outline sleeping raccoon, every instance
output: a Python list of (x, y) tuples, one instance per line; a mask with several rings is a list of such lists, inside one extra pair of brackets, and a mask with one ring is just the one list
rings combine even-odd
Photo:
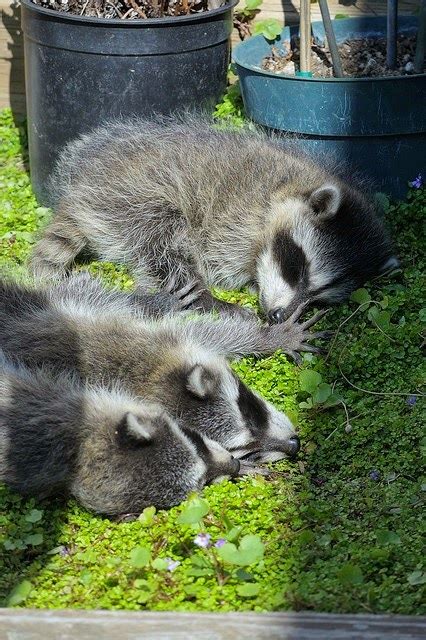
[(117, 299), (125, 294), (105, 292), (98, 281), (85, 279), (81, 295), (78, 286), (79, 277), (75, 277), (49, 289), (35, 292), (35, 304), (32, 299), (33, 291), (12, 283), (0, 283), (0, 348), (31, 366), (48, 365), (77, 372), (81, 378), (95, 383), (118, 380), (134, 393), (164, 406), (171, 416), (191, 428), (217, 441), (236, 456), (253, 461), (271, 461), (297, 453), (300, 444), (290, 420), (242, 383), (231, 370), (226, 360), (227, 356), (255, 353), (271, 353), (282, 346), (291, 352), (296, 349), (318, 352), (318, 348), (304, 343), (306, 339), (324, 334), (310, 334), (308, 329), (316, 317), (302, 324), (286, 323), (263, 328), (252, 321), (243, 321), (230, 318), (215, 322), (203, 320), (180, 320), (175, 315), (155, 322), (145, 318), (141, 312), (117, 303)]
[(0, 350), (0, 480), (18, 492), (44, 498), (58, 493), (73, 495), (85, 508), (110, 515), (141, 512), (147, 505), (168, 508), (184, 500), (190, 492), (200, 490), (208, 483), (239, 474), (240, 463), (219, 445), (188, 429), (179, 427), (160, 406), (141, 402), (118, 387), (109, 390), (96, 386), (83, 385), (70, 375), (55, 377), (40, 369), (32, 371), (6, 360)]
[(238, 307), (216, 300), (206, 289), (210, 284), (232, 289), (251, 284), (258, 292), (261, 305), (271, 322), (282, 322), (303, 302), (337, 303), (368, 279), (397, 266), (389, 240), (370, 200), (362, 193), (309, 159), (283, 148), (278, 138), (269, 138), (259, 132), (216, 130), (202, 119), (183, 118), (179, 121), (167, 118), (156, 121), (132, 120), (108, 124), (73, 142), (65, 149), (52, 181), (55, 216), (33, 253), (32, 268), (36, 273), (49, 275), (65, 270), (83, 248), (90, 249), (102, 259), (127, 263), (139, 282), (166, 286), (173, 277), (176, 288), (195, 282), (199, 295), (194, 305), (206, 311), (213, 309), (237, 311)]

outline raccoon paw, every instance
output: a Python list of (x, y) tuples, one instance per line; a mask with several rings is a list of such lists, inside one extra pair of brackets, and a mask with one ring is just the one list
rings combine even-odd
[(310, 328), (326, 315), (329, 310), (322, 310), (317, 312), (310, 318), (304, 322), (300, 323), (297, 322), (306, 306), (307, 305), (303, 304), (283, 323), (270, 328), (276, 331), (279, 326), (283, 334), (283, 342), (281, 349), (291, 357), (298, 364), (302, 364), (302, 358), (299, 352), (308, 352), (316, 354), (320, 354), (325, 351), (320, 347), (309, 344), (309, 341), (316, 339), (328, 339), (334, 334), (329, 331), (311, 332)]

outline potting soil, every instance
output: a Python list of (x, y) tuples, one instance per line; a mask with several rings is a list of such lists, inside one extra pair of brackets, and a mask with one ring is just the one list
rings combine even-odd
[[(395, 69), (389, 69), (386, 64), (386, 38), (363, 38), (348, 40), (338, 45), (340, 55), (345, 76), (354, 77), (374, 77), (412, 75), (414, 71), (414, 58), (416, 42), (416, 36), (399, 35), (397, 41), (397, 65)], [(299, 43), (296, 39), (293, 49), (288, 41), (283, 43), (286, 50), (275, 46), (271, 47), (271, 53), (262, 60), (262, 69), (279, 74), (292, 75), (300, 69), (300, 56)], [(313, 42), (311, 49), (311, 69), (314, 77), (324, 78), (333, 77), (333, 68), (330, 51), (326, 42), (322, 46)]]

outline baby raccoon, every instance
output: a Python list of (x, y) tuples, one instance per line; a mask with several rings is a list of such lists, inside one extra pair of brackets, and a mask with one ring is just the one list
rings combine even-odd
[(85, 507), (96, 512), (112, 515), (141, 512), (148, 504), (161, 508), (169, 508), (185, 499), (190, 492), (200, 490), (208, 483), (239, 474), (240, 463), (219, 445), (188, 429), (179, 427), (159, 405), (142, 403), (117, 386), (110, 390), (97, 386), (84, 385), (70, 375), (53, 376), (42, 370), (30, 370), (7, 360), (0, 351), (0, 480), (18, 492), (41, 498), (60, 493), (72, 495)]
[(105, 260), (123, 262), (130, 266), (138, 281), (155, 286), (169, 284), (172, 278), (177, 288), (194, 282), (199, 295), (194, 304), (204, 310), (239, 310), (237, 306), (218, 301), (206, 290), (210, 284), (232, 289), (251, 284), (258, 293), (261, 305), (271, 322), (281, 322), (306, 301), (324, 304), (340, 302), (369, 278), (398, 266), (389, 239), (368, 197), (312, 160), (284, 148), (279, 138), (269, 138), (262, 133), (213, 129), (204, 119), (184, 117), (179, 120), (166, 118), (155, 121), (133, 120), (110, 123), (69, 144), (63, 153), (52, 182), (52, 197), (56, 215), (32, 254), (32, 267), (36, 273), (49, 275), (66, 270), (81, 250), (87, 248)]
[(82, 379), (96, 383), (118, 380), (132, 392), (149, 401), (159, 402), (180, 423), (217, 441), (236, 456), (253, 461), (271, 461), (297, 453), (300, 444), (290, 420), (242, 383), (230, 369), (225, 357), (255, 353), (271, 353), (281, 347), (291, 352), (295, 349), (317, 352), (317, 348), (304, 343), (306, 339), (324, 334), (309, 334), (309, 326), (315, 321), (315, 317), (303, 324), (286, 323), (267, 327), (260, 326), (255, 323), (228, 318), (216, 322), (203, 320), (179, 320), (178, 315), (154, 321), (145, 318), (140, 310), (127, 301), (126, 294), (105, 291), (98, 281), (74, 276), (58, 285), (36, 291), (11, 283), (0, 283), (0, 347), (13, 356), (21, 359), (31, 366), (48, 365), (77, 372)]

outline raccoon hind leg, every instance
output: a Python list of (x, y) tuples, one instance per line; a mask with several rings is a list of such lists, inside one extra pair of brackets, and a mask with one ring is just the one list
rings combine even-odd
[(44, 232), (43, 236), (36, 245), (30, 258), (29, 265), (30, 270), (36, 277), (51, 277), (63, 274), (69, 267), (78, 254), (88, 245), (87, 240), (73, 220), (63, 214), (59, 211)]

